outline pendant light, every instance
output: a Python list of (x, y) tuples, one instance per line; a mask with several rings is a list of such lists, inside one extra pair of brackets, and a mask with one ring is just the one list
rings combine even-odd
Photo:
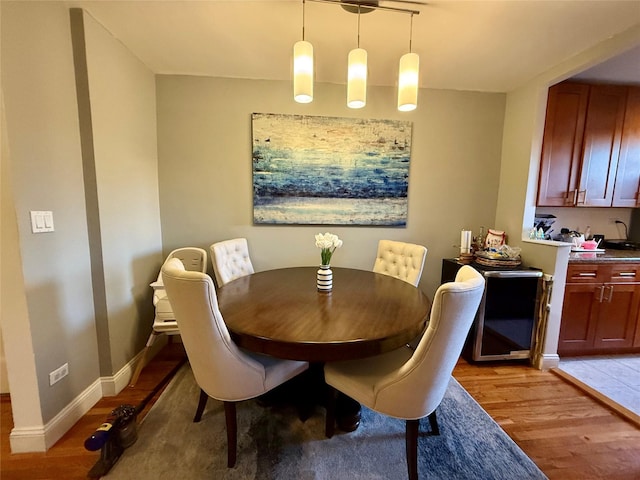
[(366, 50), (360, 48), (360, 5), (358, 5), (358, 19), (357, 42), (357, 48), (350, 51), (348, 58), (348, 71), (347, 94), (347, 107), (356, 109), (364, 107), (366, 103), (367, 64), (367, 54)]
[(313, 99), (313, 70), (314, 64), (313, 51), (313, 47), (310, 42), (305, 41), (305, 0), (302, 0), (303, 9), (302, 32), (302, 40), (294, 44), (293, 74), (294, 96), (295, 101), (299, 103), (310, 103)]
[(409, 45), (409, 52), (401, 57), (399, 65), (398, 92), (398, 111), (411, 111), (416, 109), (417, 105), (419, 74), (419, 56), (415, 53), (411, 53), (412, 45), (412, 37), (413, 15), (411, 14), (410, 40)]

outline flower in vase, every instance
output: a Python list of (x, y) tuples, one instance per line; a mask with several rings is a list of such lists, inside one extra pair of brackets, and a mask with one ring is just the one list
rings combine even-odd
[(337, 235), (327, 232), (324, 234), (319, 234), (315, 235), (315, 241), (316, 247), (321, 248), (321, 265), (329, 265), (333, 254), (336, 248), (340, 248), (344, 242), (339, 239)]

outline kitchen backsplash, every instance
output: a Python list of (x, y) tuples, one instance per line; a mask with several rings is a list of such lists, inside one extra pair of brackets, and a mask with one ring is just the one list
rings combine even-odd
[(624, 225), (615, 223), (615, 220), (623, 221), (629, 228), (634, 209), (630, 208), (590, 208), (586, 207), (582, 208), (572, 207), (536, 207), (536, 214), (551, 214), (557, 217), (552, 227), (553, 231), (551, 233), (552, 238), (559, 234), (562, 227), (583, 232), (589, 225), (592, 234), (603, 234), (606, 239), (625, 239), (625, 229)]

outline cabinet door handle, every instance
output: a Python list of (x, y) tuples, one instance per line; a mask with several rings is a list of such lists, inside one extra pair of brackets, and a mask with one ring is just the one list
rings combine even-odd
[[(580, 190), (577, 195), (576, 202), (575, 200), (576, 205), (581, 204), (585, 204), (586, 200), (586, 191), (588, 190)], [(579, 199), (582, 198), (582, 200)]]
[(610, 288), (609, 294), (607, 300), (608, 303), (611, 303), (613, 295), (613, 291), (614, 289), (613, 285), (611, 285), (605, 288)]
[(599, 286), (601, 287), (598, 287), (600, 291), (599, 299), (599, 303), (602, 303), (604, 294), (604, 286)]
[(623, 277), (635, 277), (636, 275), (636, 273), (634, 272), (620, 272), (619, 271), (618, 276)]
[(566, 193), (565, 200), (565, 205), (571, 205), (571, 206), (575, 205), (577, 190), (571, 190)]
[(577, 274), (579, 275), (577, 276), (582, 277), (596, 277), (597, 275), (597, 273), (593, 272), (581, 272)]

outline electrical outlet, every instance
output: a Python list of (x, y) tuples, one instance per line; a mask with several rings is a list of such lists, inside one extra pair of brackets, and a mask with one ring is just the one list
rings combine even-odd
[(68, 363), (66, 363), (54, 371), (50, 372), (49, 376), (50, 386), (54, 385), (56, 383), (68, 375), (69, 371)]

